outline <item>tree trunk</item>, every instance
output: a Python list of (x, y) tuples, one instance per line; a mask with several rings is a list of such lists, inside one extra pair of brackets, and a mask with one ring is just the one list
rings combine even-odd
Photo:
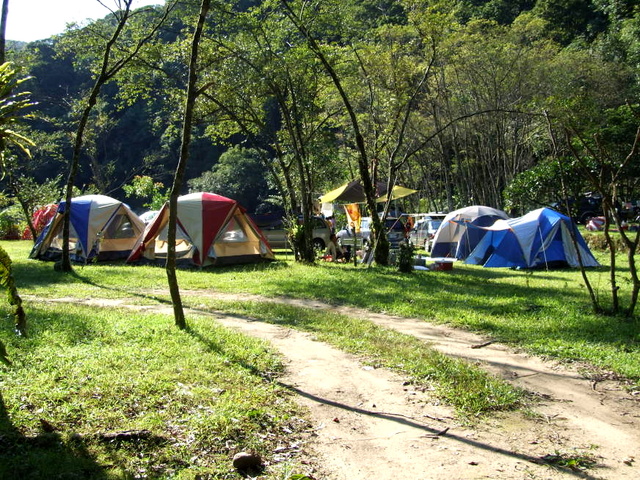
[(34, 244), (36, 242), (38, 233), (35, 226), (33, 222), (32, 213), (27, 202), (23, 198), (21, 190), (18, 185), (18, 184), (11, 174), (9, 174), (9, 185), (20, 205), (25, 216), (29, 230), (31, 233)]
[(58, 270), (65, 272), (73, 271), (70, 259), (70, 221), (71, 203), (73, 195), (73, 188), (79, 165), (80, 157), (82, 150), (84, 134), (90, 114), (97, 102), (98, 97), (103, 86), (120, 68), (109, 71), (109, 65), (112, 49), (124, 27), (129, 17), (128, 13), (131, 0), (125, 3), (127, 8), (124, 15), (120, 19), (116, 28), (112, 36), (107, 43), (102, 60), (102, 64), (100, 72), (91, 90), (87, 104), (83, 110), (76, 132), (71, 163), (66, 185), (66, 189), (65, 200), (66, 206), (63, 217), (63, 237), (62, 260)]
[[(591, 301), (592, 307), (595, 313), (600, 313), (602, 309), (594, 290), (590, 282), (580, 254), (580, 250), (573, 229), (570, 229), (570, 233), (573, 244), (578, 256), (580, 271)], [(564, 172), (563, 167), (560, 163), (560, 159), (556, 137), (549, 116), (545, 110), (544, 114), (553, 148), (552, 153), (559, 165), (560, 178), (562, 191), (564, 198), (568, 199), (566, 181), (563, 172)], [(567, 203), (567, 213), (568, 211), (568, 201)]]
[(605, 216), (604, 236), (609, 249), (610, 259), (610, 267), (609, 271), (610, 277), (610, 283), (612, 303), (612, 314), (618, 314), (620, 306), (619, 301), (619, 286), (617, 285), (616, 266), (616, 248), (610, 233), (611, 223), (611, 207), (612, 203), (607, 199), (603, 199), (603, 212)]
[(102, 86), (106, 81), (99, 77), (93, 88), (87, 105), (83, 111), (76, 133), (72, 158), (66, 185), (65, 203), (65, 207), (63, 218), (63, 237), (62, 260), (58, 270), (65, 272), (73, 271), (70, 259), (70, 225), (71, 205), (73, 194), (73, 188), (79, 165), (79, 161), (83, 143), (83, 137), (90, 113), (96, 103), (98, 95)]
[[(611, 263), (610, 268), (610, 277), (612, 297), (612, 314), (620, 312), (619, 289), (616, 278), (617, 272), (615, 257), (615, 245), (609, 233), (609, 228), (612, 218), (628, 250), (628, 259), (630, 274), (632, 278), (632, 289), (629, 306), (625, 312), (628, 318), (632, 316), (636, 306), (640, 289), (640, 279), (638, 275), (635, 258), (635, 253), (640, 236), (636, 235), (635, 241), (631, 241), (624, 230), (622, 224), (622, 220), (616, 208), (617, 194), (616, 194), (620, 176), (625, 174), (625, 168), (636, 158), (640, 143), (640, 126), (636, 132), (631, 150), (623, 162), (612, 165), (607, 163), (607, 159), (613, 157), (601, 143), (597, 134), (593, 135), (597, 151), (588, 144), (583, 136), (574, 129), (565, 126), (565, 135), (569, 149), (593, 187), (602, 197), (602, 206), (605, 217), (605, 236), (609, 247)], [(580, 147), (593, 159), (597, 160), (600, 169), (595, 170), (591, 162), (586, 160), (572, 143), (573, 138), (578, 139)], [(601, 314), (603, 310), (596, 301), (592, 299), (597, 312)]]
[[(197, 67), (199, 44), (205, 21), (210, 5), (210, 0), (202, 0), (198, 22), (192, 39), (187, 90), (183, 120), (182, 138), (179, 161), (175, 174), (169, 202), (168, 247), (168, 252), (166, 268), (168, 282), (174, 313), (175, 323), (178, 328), (183, 329), (187, 328), (176, 272), (176, 241), (178, 197), (184, 181), (189, 154), (189, 150), (191, 139), (191, 131), (195, 105), (198, 94), (197, 87)], [(202, 256), (207, 252), (200, 252)]]
[(338, 74), (316, 40), (311, 33), (298, 19), (288, 3), (284, 0), (280, 2), (284, 8), (287, 15), (294, 25), (306, 39), (311, 49), (322, 64), (337, 90), (349, 117), (353, 129), (356, 146), (358, 153), (358, 168), (361, 182), (365, 196), (367, 206), (371, 214), (372, 222), (373, 245), (375, 249), (374, 256), (376, 262), (382, 265), (388, 265), (388, 241), (385, 234), (383, 224), (377, 213), (375, 198), (374, 179), (371, 174), (366, 147), (357, 116), (350, 99), (342, 84)]
[(0, 19), (0, 64), (5, 63), (6, 55), (6, 29), (8, 14), (9, 0), (3, 0), (2, 5), (2, 11)]

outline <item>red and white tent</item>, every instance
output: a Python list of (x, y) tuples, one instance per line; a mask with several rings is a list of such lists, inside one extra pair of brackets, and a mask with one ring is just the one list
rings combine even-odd
[[(198, 266), (223, 265), (254, 262), (274, 259), (274, 255), (264, 235), (246, 213), (245, 209), (234, 200), (213, 193), (192, 193), (178, 198), (176, 245), (176, 256), (178, 261), (191, 263)], [(143, 260), (162, 261), (167, 257), (167, 235), (169, 215), (169, 206), (168, 201), (156, 216), (146, 227), (132, 251), (127, 261), (134, 262)]]

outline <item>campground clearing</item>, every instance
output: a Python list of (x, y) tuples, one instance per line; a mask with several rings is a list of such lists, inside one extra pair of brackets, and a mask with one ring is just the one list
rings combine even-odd
[[(605, 375), (583, 376), (587, 371), (523, 354), (478, 335), (413, 319), (373, 313), (349, 307), (339, 307), (341, 313), (366, 319), (386, 328), (394, 329), (421, 339), (445, 354), (475, 363), (507, 381), (525, 389), (536, 399), (529, 414), (518, 412), (503, 413), (477, 423), (460, 421), (453, 410), (440, 402), (428, 391), (413, 386), (400, 375), (371, 365), (358, 356), (346, 353), (314, 339), (314, 335), (244, 317), (209, 311), (222, 325), (268, 341), (285, 357), (286, 371), (279, 381), (308, 411), (309, 423), (304, 444), (284, 447), (297, 450), (310, 478), (327, 480), (416, 478), (425, 479), (562, 479), (577, 478), (600, 479), (636, 479), (640, 473), (640, 395), (630, 394), (622, 383)], [(201, 292), (183, 292), (187, 302), (205, 297), (226, 301), (282, 302), (304, 308), (335, 310), (335, 306), (312, 301), (287, 298), (269, 299), (254, 296)], [(171, 307), (128, 305), (126, 300), (86, 299), (85, 304), (107, 308), (122, 307), (172, 314)], [(189, 310), (189, 315), (203, 315), (204, 308)]]
[[(481, 479), (638, 478), (640, 404), (638, 323), (592, 315), (575, 271), (508, 271), (459, 266), (448, 272), (418, 272), (406, 276), (390, 268), (363, 269), (345, 265), (301, 266), (284, 258), (272, 264), (179, 272), (189, 328), (185, 333), (174, 328), (164, 269), (105, 263), (75, 268), (74, 274), (62, 275), (45, 263), (27, 260), (28, 242), (5, 242), (29, 316), (30, 338), (16, 339), (6, 321), (1, 334), (15, 366), (1, 367), (0, 440), (4, 444), (0, 472), (29, 473), (29, 478), (50, 478), (63, 472), (100, 472), (101, 479), (134, 475), (140, 478), (239, 478), (229, 464), (237, 450), (259, 450), (267, 467), (256, 479), (292, 479), (304, 474), (313, 479)], [(459, 386), (467, 372), (452, 372), (451, 378), (432, 367), (416, 368), (413, 361), (431, 348), (492, 374), (474, 377), (475, 386), (466, 391)], [(50, 457), (64, 460), (54, 472), (37, 476), (34, 469), (51, 467)], [(600, 293), (604, 292), (607, 272), (593, 271)], [(513, 387), (525, 389), (524, 401), (513, 393)], [(445, 391), (440, 388), (454, 377), (458, 380)]]

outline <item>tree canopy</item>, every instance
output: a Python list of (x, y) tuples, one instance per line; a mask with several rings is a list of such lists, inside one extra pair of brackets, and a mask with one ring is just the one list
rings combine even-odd
[[(250, 1), (226, 0), (212, 3), (202, 35), (190, 151), (183, 189), (206, 189), (237, 198), (252, 212), (267, 200), (279, 203), (286, 212), (312, 216), (318, 196), (347, 181), (369, 175), (372, 181), (397, 182), (420, 191), (400, 204), (403, 211), (450, 210), (475, 202), (522, 212), (562, 196), (559, 186), (551, 181), (553, 150), (547, 122), (550, 117), (571, 125), (588, 125), (618, 145), (616, 156), (627, 152), (637, 123), (640, 50), (640, 11), (632, 0), (459, 0), (455, 2), (402, 0)], [(190, 35), (197, 19), (198, 1), (178, 2), (163, 27), (134, 60), (104, 86), (104, 94), (91, 112), (75, 186), (118, 196), (137, 174), (169, 186), (179, 157), (181, 109), (185, 97)], [(24, 132), (38, 141), (32, 151), (35, 168), (24, 172), (38, 183), (58, 177), (73, 151), (72, 134), (80, 100), (92, 84), (95, 45), (104, 40), (104, 31), (118, 19), (113, 15), (46, 40), (19, 46), (8, 42), (8, 57), (25, 73), (38, 115)], [(113, 53), (115, 62), (138, 39), (139, 27), (161, 17), (162, 7), (146, 7), (132, 17), (132, 28), (122, 34), (123, 47)], [(637, 170), (631, 167), (618, 194), (626, 201), (637, 200)], [(572, 192), (591, 191), (587, 178), (578, 174), (572, 181)], [(538, 181), (544, 188), (530, 188)]]

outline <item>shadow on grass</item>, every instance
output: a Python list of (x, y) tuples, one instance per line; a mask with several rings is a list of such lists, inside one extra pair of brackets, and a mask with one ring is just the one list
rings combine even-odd
[[(164, 270), (164, 266), (159, 264), (140, 265), (136, 264), (128, 264), (124, 261), (101, 262), (96, 265), (90, 263), (86, 265), (82, 264), (74, 264), (72, 272), (67, 273), (55, 271), (53, 262), (48, 262), (37, 260), (29, 260), (13, 264), (14, 275), (20, 285), (26, 288), (41, 286), (72, 284), (79, 280), (92, 285), (104, 288), (109, 288), (91, 281), (81, 273), (84, 269), (89, 269), (103, 267), (112, 267), (135, 270), (138, 266), (145, 266)], [(187, 265), (178, 267), (178, 271), (187, 272), (198, 272), (211, 275), (224, 275), (232, 272), (240, 274), (287, 269), (288, 263), (280, 261), (273, 262), (261, 262), (248, 264), (201, 267)], [(112, 288), (116, 291), (131, 292), (128, 290)], [(43, 264), (48, 266), (51, 268), (43, 268)]]
[[(246, 358), (240, 355), (230, 354), (229, 350), (223, 348), (223, 346), (218, 342), (207, 337), (190, 326), (186, 328), (186, 332), (203, 345), (209, 352), (214, 353), (220, 356), (228, 358), (230, 362), (240, 366), (248, 372), (253, 375), (270, 380), (272, 380), (271, 372), (267, 372), (255, 365), (246, 362)], [(192, 309), (202, 315), (211, 315), (211, 313), (203, 310)], [(245, 317), (244, 319), (248, 321), (254, 321), (256, 320)], [(236, 317), (240, 319), (244, 317)]]
[(9, 417), (3, 398), (0, 392), (0, 478), (11, 479), (19, 479), (48, 480), (52, 478), (89, 478), (99, 480), (109, 478), (104, 468), (97, 464), (88, 451), (84, 442), (80, 437), (65, 441), (58, 432), (42, 432), (35, 436), (25, 436), (13, 425)]
[[(640, 354), (640, 322), (624, 322), (608, 316), (592, 314), (587, 294), (579, 295), (575, 282), (576, 272), (572, 270), (536, 271), (520, 271), (472, 268), (460, 268), (447, 272), (419, 272), (403, 274), (392, 268), (357, 269), (351, 266), (317, 265), (309, 275), (293, 275), (270, 279), (265, 288), (271, 297), (281, 296), (319, 301), (334, 306), (352, 306), (380, 313), (416, 318), (431, 322), (445, 323), (486, 333), (501, 341), (526, 345), (551, 339), (577, 344), (610, 345), (614, 348), (622, 347), (627, 352)], [(574, 276), (567, 280), (564, 274)]]

